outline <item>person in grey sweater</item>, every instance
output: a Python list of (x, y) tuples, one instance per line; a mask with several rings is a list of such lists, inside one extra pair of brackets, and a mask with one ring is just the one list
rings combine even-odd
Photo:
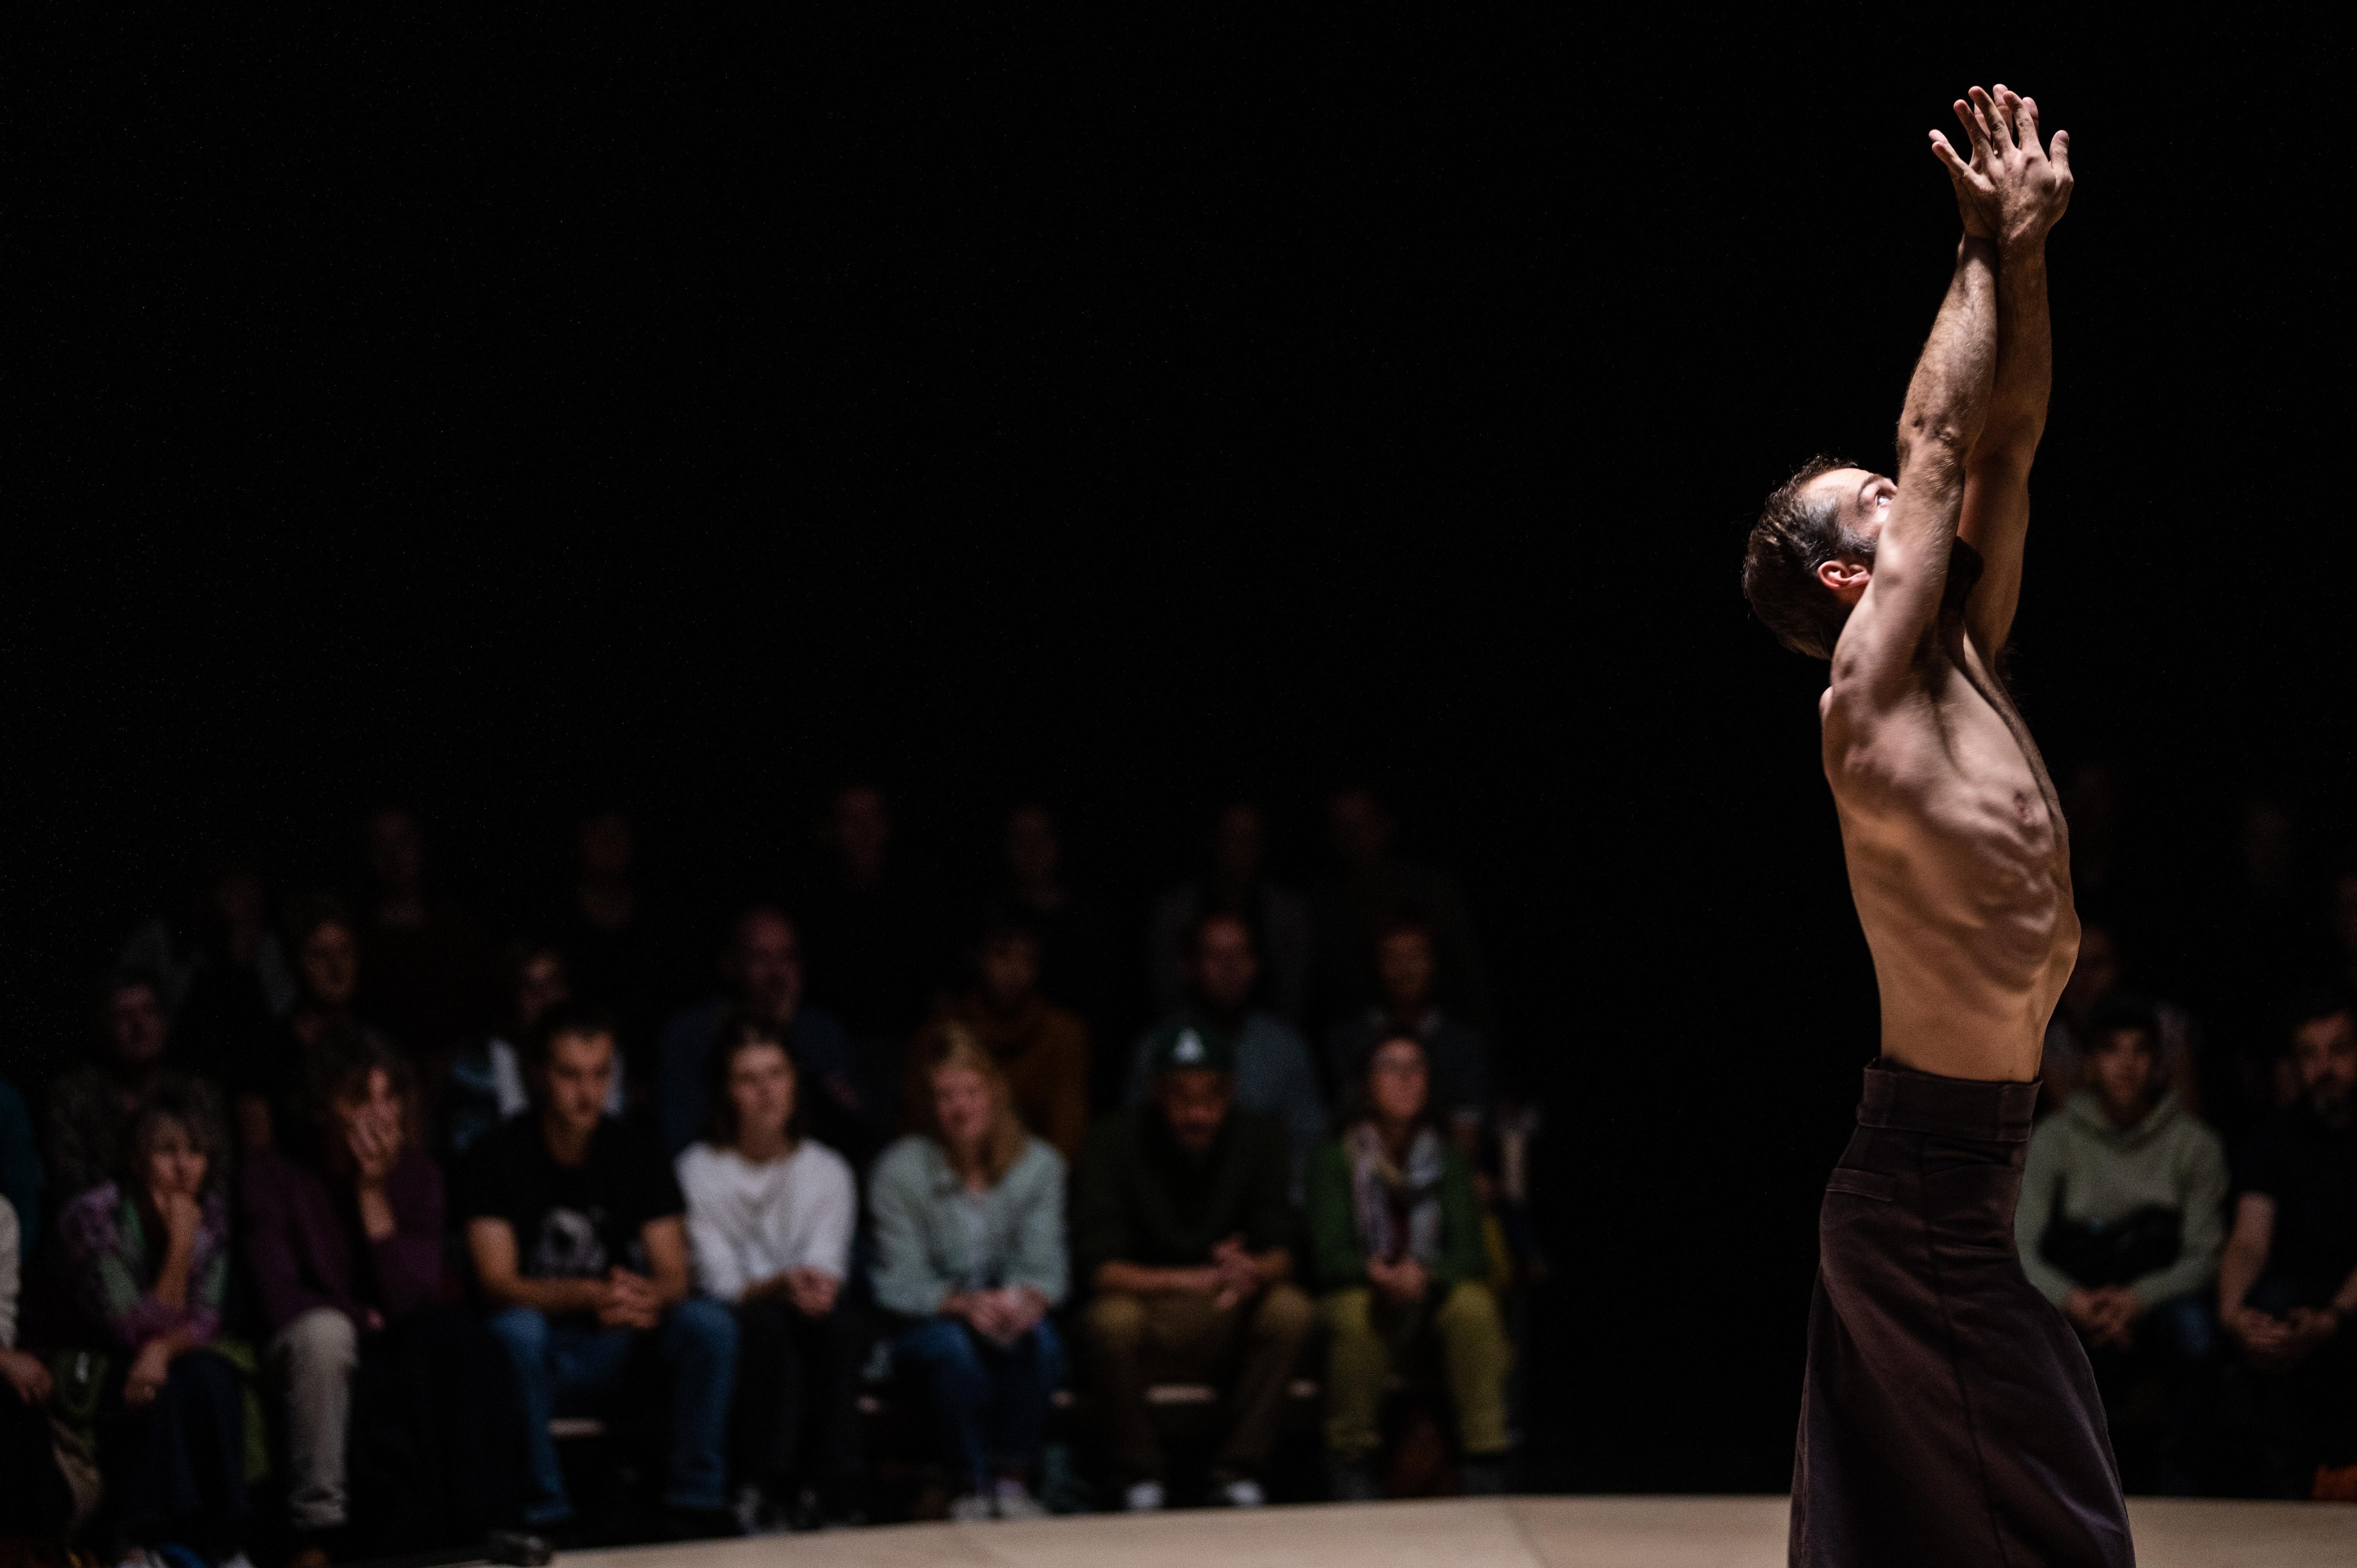
[[(2222, 1144), (2213, 1132), (2186, 1110), (2158, 1071), (2162, 1027), (2152, 1004), (2116, 995), (2093, 1009), (2083, 1061), (2083, 1088), (2033, 1133), (2028, 1151), (2015, 1235), (2026, 1275), (2079, 1331), (2103, 1391), (2123, 1463), (2131, 1488), (2181, 1492), (2192, 1489), (2183, 1455), (2201, 1369), (2216, 1353), (2217, 1325), (2212, 1294), (2226, 1238), (2223, 1208), (2229, 1178)], [(2157, 1434), (2139, 1433), (2126, 1408), (2129, 1388), (2153, 1376), (2163, 1381), (2167, 1410)]]

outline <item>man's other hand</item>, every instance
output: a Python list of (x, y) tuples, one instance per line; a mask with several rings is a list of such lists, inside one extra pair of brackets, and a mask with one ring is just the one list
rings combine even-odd
[(52, 1391), (52, 1380), (47, 1367), (36, 1357), (12, 1348), (0, 1348), (0, 1380), (5, 1380), (27, 1406), (38, 1407), (46, 1403)]
[(643, 1330), (654, 1328), (660, 1321), (660, 1304), (651, 1281), (617, 1266), (609, 1272), (596, 1311), (597, 1320), (604, 1326)]
[(2035, 102), (1998, 83), (1993, 95), (1975, 86), (1953, 106), (1967, 134), (1972, 155), (1969, 160), (1960, 156), (1943, 134), (1932, 132), (1933, 152), (1950, 173), (1967, 235), (1995, 240), (2002, 249), (2039, 245), (2067, 209), (2074, 183), (2069, 161), (2067, 131), (2053, 134), (2050, 155), (2042, 141)]

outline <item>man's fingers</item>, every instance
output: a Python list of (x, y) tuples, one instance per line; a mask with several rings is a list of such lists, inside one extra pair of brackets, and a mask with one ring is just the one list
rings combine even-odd
[(1979, 162), (1988, 152), (1988, 131), (1975, 106), (1963, 98), (1954, 102), (1952, 107), (1967, 135), (1973, 161)]
[(2040, 131), (2037, 108), (2034, 100), (2025, 95), (2019, 98), (2017, 112), (2018, 126), (2024, 150), (2034, 156), (2045, 156), (2043, 139)]
[(2067, 131), (2058, 130), (2051, 139), (2050, 159), (2064, 175), (2071, 173), (2068, 152), (2069, 141)]
[(1999, 82), (1993, 86), (1992, 96), (1997, 109), (1997, 115), (2002, 133), (2010, 145), (2018, 147), (2025, 141), (2020, 120), (2021, 96)]
[(1935, 129), (1930, 133), (1932, 155), (1948, 169), (1953, 178), (1961, 178), (1966, 174), (1968, 167), (1964, 158), (1960, 156), (1943, 134)]
[(2003, 113), (1994, 98), (1985, 90), (1976, 86), (1969, 90), (1968, 94), (1976, 111), (1986, 124), (1986, 134), (1993, 153), (1999, 156), (2012, 148), (2012, 142), (2006, 126)]

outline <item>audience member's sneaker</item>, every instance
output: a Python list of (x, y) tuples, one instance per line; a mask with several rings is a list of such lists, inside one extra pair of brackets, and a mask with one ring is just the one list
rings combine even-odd
[(1008, 1520), (1034, 1520), (1048, 1517), (1049, 1511), (1029, 1491), (1020, 1478), (1000, 1477), (996, 1483), (992, 1500), (997, 1518)]
[(1263, 1489), (1255, 1480), (1245, 1478), (1229, 1482), (1214, 1489), (1214, 1500), (1221, 1505), (1240, 1509), (1255, 1509), (1264, 1505), (1265, 1500)]
[(1384, 1494), (1374, 1471), (1363, 1459), (1329, 1456), (1328, 1463), (1329, 1497), (1335, 1502), (1361, 1502), (1380, 1500)]
[(489, 1562), (514, 1568), (544, 1568), (555, 1555), (551, 1542), (542, 1534), (522, 1530), (495, 1530), (485, 1539), (484, 1551)]
[(746, 1485), (737, 1489), (731, 1506), (741, 1533), (748, 1536), (759, 1532), (762, 1523), (764, 1498), (759, 1486)]
[(957, 1497), (949, 1504), (948, 1518), (958, 1522), (979, 1522), (990, 1520), (994, 1516), (992, 1498), (977, 1491)]
[(1143, 1480), (1131, 1485), (1125, 1493), (1124, 1506), (1126, 1510), (1132, 1512), (1157, 1511), (1164, 1508), (1165, 1493), (1162, 1484), (1156, 1480)]
[(1495, 1456), (1481, 1457), (1467, 1456), (1459, 1466), (1460, 1491), (1465, 1496), (1491, 1496), (1501, 1495), (1507, 1490), (1502, 1461)]

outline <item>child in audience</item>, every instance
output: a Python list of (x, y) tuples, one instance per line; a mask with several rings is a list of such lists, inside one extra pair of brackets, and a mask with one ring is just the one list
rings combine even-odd
[(1496, 1301), (1486, 1285), (1479, 1207), (1467, 1157), (1436, 1125), (1425, 1046), (1414, 1033), (1394, 1032), (1367, 1058), (1357, 1105), (1341, 1135), (1320, 1145), (1308, 1176), (1309, 1228), (1322, 1315), (1329, 1328), (1327, 1442), (1332, 1490), (1338, 1500), (1367, 1500), (1381, 1495), (1371, 1465), (1379, 1443), (1379, 1411), (1393, 1372), (1427, 1334), (1436, 1337), (1457, 1416), (1466, 1493), (1502, 1490), (1499, 1462), (1509, 1446), (1504, 1391), (1512, 1356)]
[(880, 1155), (871, 1176), (870, 1204), (876, 1247), (872, 1281), (877, 1302), (902, 1325), (893, 1348), (897, 1366), (931, 1393), (945, 1454), (963, 1489), (951, 1512), (960, 1520), (1034, 1518), (1045, 1512), (1025, 1482), (1039, 1459), (1045, 1412), (1063, 1373), (1063, 1350), (1045, 1314), (1065, 1297), (1068, 1275), (1064, 1227), (1065, 1162), (1050, 1145), (1027, 1133), (1011, 1103), (1008, 1084), (992, 1053), (963, 1026), (952, 1022), (929, 1034), (920, 1065), (928, 1132), (898, 1140)]
[(780, 1515), (794, 1529), (857, 1521), (858, 1441), (856, 1395), (862, 1348), (854, 1314), (843, 1294), (857, 1208), (856, 1178), (841, 1155), (800, 1133), (797, 1073), (779, 1026), (763, 1019), (742, 1015), (724, 1023), (713, 1064), (711, 1138), (687, 1147), (676, 1161), (696, 1283), (705, 1294), (734, 1307), (738, 1327), (737, 1374), (732, 1428), (739, 1518), (748, 1530)]
[(227, 1208), (221, 1187), (226, 1136), (216, 1098), (200, 1084), (166, 1084), (153, 1092), (133, 1118), (123, 1173), (69, 1203), (58, 1220), (72, 1291), (93, 1325), (125, 1359), (110, 1383), (99, 1430), (114, 1527), (141, 1549), (173, 1541), (191, 1545), (210, 1562), (242, 1563), (242, 1539), (246, 1523), (244, 1410), (238, 1369), (217, 1345), (228, 1278)]

